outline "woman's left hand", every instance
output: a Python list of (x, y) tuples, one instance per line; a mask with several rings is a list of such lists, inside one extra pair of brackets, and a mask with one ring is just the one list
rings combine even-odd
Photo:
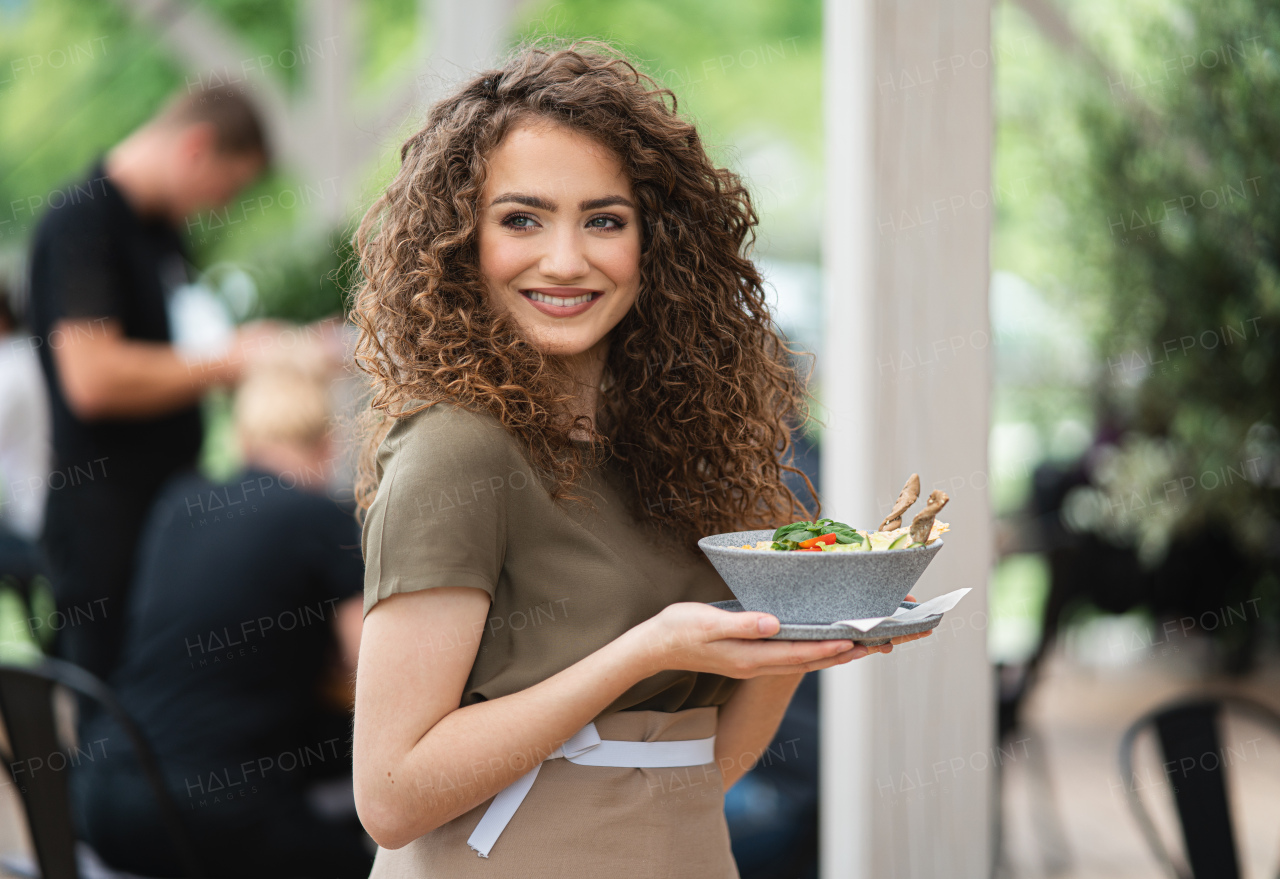
[[(919, 633), (895, 637), (891, 639), (890, 643), (868, 648), (870, 652), (890, 653), (895, 645), (914, 641), (931, 635), (933, 630), (931, 629)], [(905, 600), (914, 602), (918, 600), (912, 595), (908, 594)]]

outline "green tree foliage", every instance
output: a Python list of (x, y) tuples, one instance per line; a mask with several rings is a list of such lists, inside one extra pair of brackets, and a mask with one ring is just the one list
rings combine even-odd
[(757, 251), (781, 258), (818, 262), (821, 233), (822, 0), (698, 0), (632, 0), (604, 3), (588, 0), (553, 0), (524, 6), (517, 38), (551, 34), (562, 37), (604, 39), (620, 47), (646, 72), (677, 95), (679, 111), (695, 121), (711, 156), (718, 162), (744, 175), (761, 217)]
[(522, 37), (547, 33), (570, 37), (600, 38), (616, 42), (650, 74), (676, 93), (683, 111), (694, 115), (706, 140), (713, 148), (731, 143), (742, 132), (758, 126), (772, 130), (817, 162), (821, 152), (821, 83), (822, 0), (781, 3), (708, 0), (694, 4), (677, 0), (632, 0), (622, 3), (601, 3), (590, 0), (561, 0), (551, 3), (530, 4), (525, 10)]
[[(729, 143), (783, 144), (800, 157), (799, 169), (755, 181), (766, 215), (777, 217), (783, 250), (798, 255), (816, 255), (816, 234), (797, 234), (817, 229), (821, 54), (821, 0), (783, 4), (711, 2), (691, 5), (669, 0), (603, 4), (576, 1), (526, 4), (516, 38), (550, 31), (564, 37), (601, 37), (616, 41), (680, 96), (683, 110), (694, 112), (710, 143), (732, 165), (738, 158)], [(11, 265), (20, 261), (34, 222), (93, 159), (134, 129), (193, 75), (161, 43), (155, 33), (125, 12), (125, 4), (95, 0), (41, 0), (0, 5), (0, 259)], [(352, 205), (347, 229), (316, 230), (306, 193), (334, 185), (292, 178), (286, 168), (259, 182), (240, 197), (266, 209), (236, 207), (199, 217), (188, 231), (197, 265), (235, 261), (257, 278), (266, 315), (302, 320), (337, 305), (332, 286), (343, 258), (331, 245), (347, 236), (362, 207)], [(418, 5), (409, 0), (370, 0), (358, 6), (359, 33), (337, 35), (357, 54), (357, 94), (380, 95), (419, 65), (423, 49), (416, 37)], [(199, 5), (233, 31), (250, 51), (272, 59), (300, 46), (296, 2), (262, 3), (249, 0), (206, 0)], [(394, 169), (398, 143), (388, 142), (387, 155), (370, 168), (365, 192), (371, 195)], [(299, 68), (276, 63), (274, 73), (296, 91)], [(319, 269), (329, 281), (320, 283), (311, 274)]]
[(1078, 108), (1084, 129), (1091, 133), (1079, 210), (1083, 247), (1097, 258), (1114, 323), (1102, 351), (1115, 403), (1127, 407), (1133, 428), (1145, 435), (1166, 439), (1181, 460), (1179, 475), (1197, 480), (1187, 494), (1182, 528), (1200, 527), (1210, 519), (1226, 524), (1249, 546), (1260, 550), (1269, 538), (1270, 479), (1276, 464), (1273, 438), (1280, 394), (1280, 268), (1277, 158), (1280, 154), (1280, 69), (1274, 47), (1280, 46), (1280, 4), (1250, 0), (1176, 5), (1136, 23), (1136, 33), (1155, 61), (1110, 71), (1105, 86), (1085, 95)]
[(1260, 559), (1276, 539), (1275, 482), (1280, 476), (1276, 426), (1280, 401), (1280, 173), (1280, 4), (1272, 0), (1180, 0), (1115, 6), (1086, 2), (1070, 10), (1083, 44), (1074, 54), (1051, 48), (1030, 31), (1028, 20), (1005, 7), (1003, 30), (1030, 41), (1025, 57), (1014, 60), (1020, 82), (1002, 72), (999, 175), (1030, 174), (1038, 193), (1002, 215), (996, 258), (1050, 290), (1062, 306), (1089, 315), (1097, 350), (1094, 397), (1097, 414), (1128, 427), (1128, 435), (1109, 471), (1115, 478), (1092, 527), (1146, 544), (1148, 561), (1157, 562), (1171, 539), (1211, 526), (1220, 527), (1244, 550)]

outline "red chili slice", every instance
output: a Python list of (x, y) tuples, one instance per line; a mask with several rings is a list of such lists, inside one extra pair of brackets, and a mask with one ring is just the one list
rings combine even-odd
[(837, 536), (834, 532), (828, 534), (815, 537), (799, 542), (799, 546), (806, 549), (813, 548), (820, 544), (831, 545), (837, 543)]

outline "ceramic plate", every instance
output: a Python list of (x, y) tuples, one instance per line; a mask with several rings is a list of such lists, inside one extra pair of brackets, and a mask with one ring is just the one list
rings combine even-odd
[[(778, 640), (849, 640), (869, 646), (877, 646), (888, 642), (894, 637), (915, 634), (934, 629), (941, 621), (944, 614), (933, 614), (921, 620), (907, 623), (896, 622), (890, 617), (865, 632), (845, 625), (781, 623), (779, 632), (767, 639)], [(714, 607), (734, 612), (740, 612), (744, 609), (738, 600), (726, 600), (709, 603)], [(905, 610), (916, 607), (916, 602), (904, 601), (900, 604)]]

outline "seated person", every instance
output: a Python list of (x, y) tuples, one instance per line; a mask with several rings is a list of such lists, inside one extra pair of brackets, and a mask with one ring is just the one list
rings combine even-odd
[[(230, 481), (218, 485), (191, 471), (175, 476), (161, 491), (143, 530), (135, 582), (130, 589), (122, 660), (109, 683), (156, 752), (173, 798), (207, 868), (217, 875), (244, 877), (367, 877), (373, 858), (353, 809), (345, 822), (325, 820), (312, 806), (316, 779), (350, 778), (350, 713), (326, 716), (323, 693), (335, 690), (325, 666), (337, 664), (348, 683), (354, 673), (362, 616), (363, 567), (357, 521), (325, 494), (333, 468), (327, 435), (330, 424), (327, 383), (304, 371), (276, 363), (251, 372), (237, 396), (234, 422), (247, 467)], [(84, 760), (73, 770), (72, 791), (80, 835), (113, 868), (148, 875), (179, 875), (181, 870), (152, 794), (118, 725), (103, 711), (88, 722), (81, 747), (93, 747), (106, 759)]]

